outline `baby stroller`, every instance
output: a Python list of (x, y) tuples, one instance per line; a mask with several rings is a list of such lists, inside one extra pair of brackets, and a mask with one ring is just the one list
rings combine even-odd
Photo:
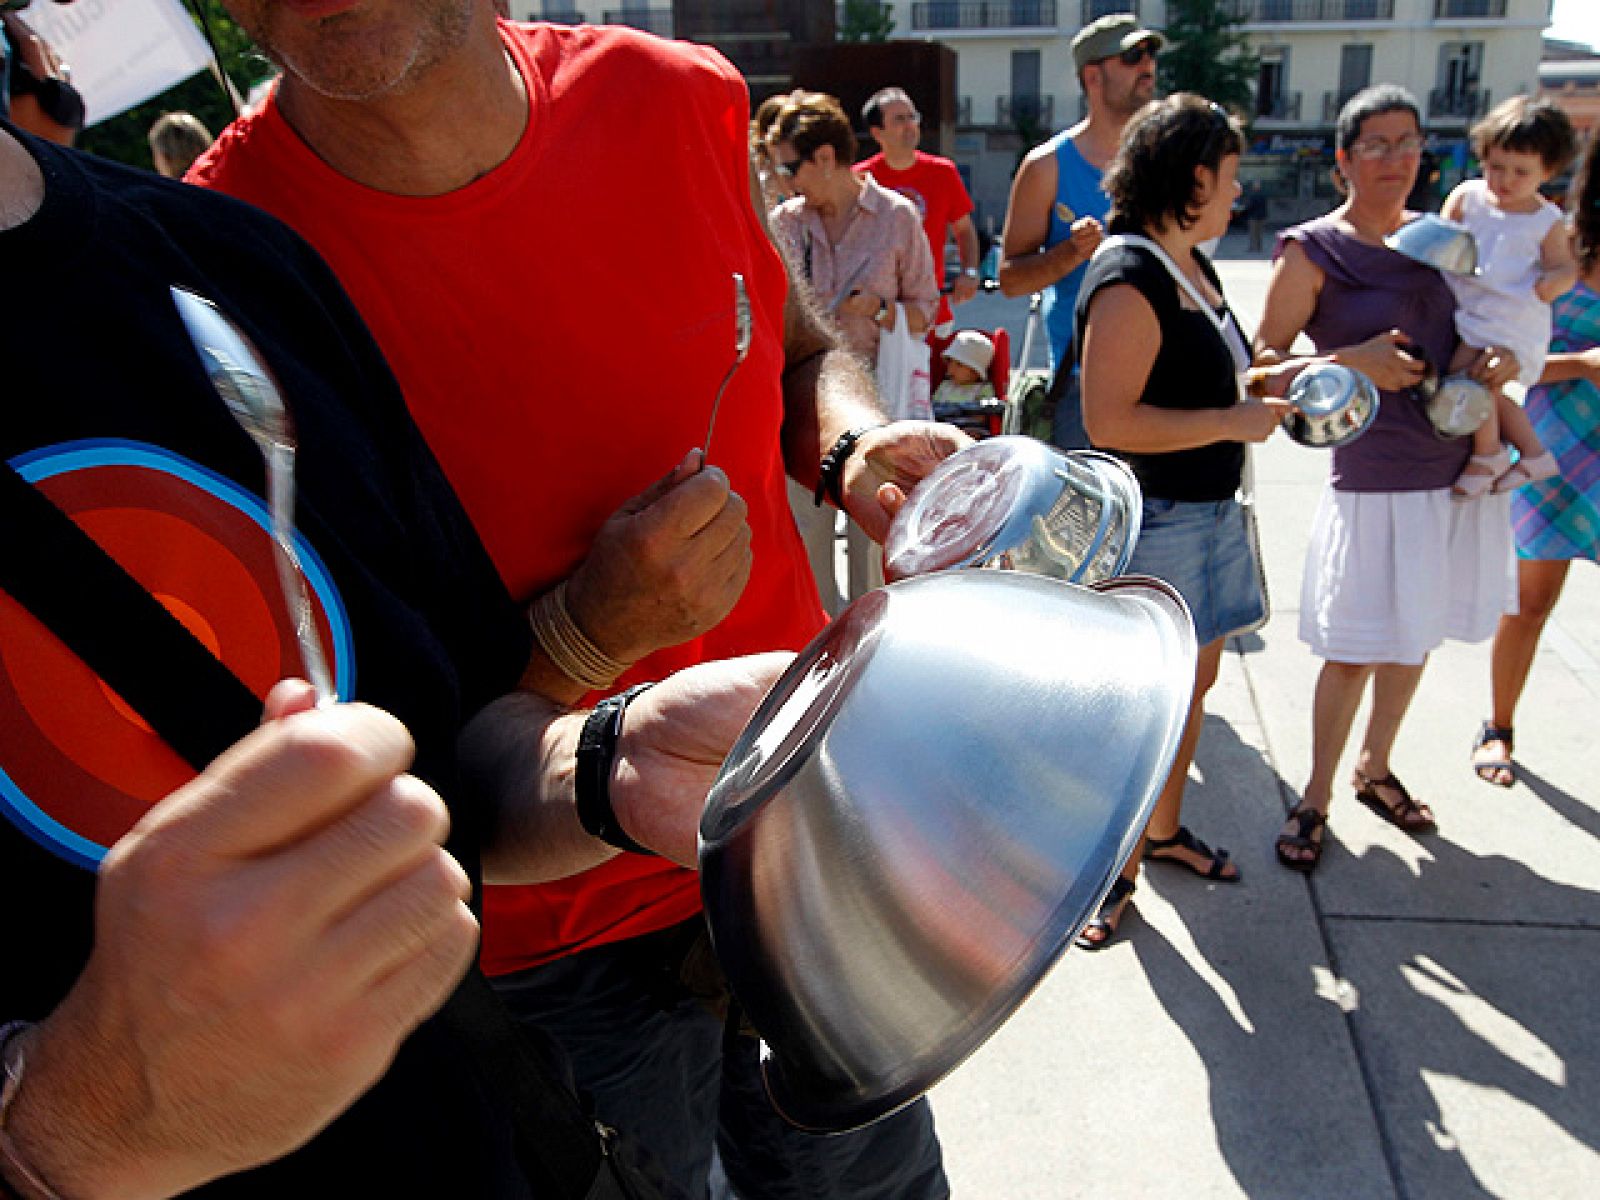
[[(994, 343), (995, 351), (989, 374), (997, 399), (986, 403), (951, 406), (935, 405), (934, 419), (954, 424), (978, 440), (1001, 433), (1030, 435), (1048, 443), (1051, 439), (1054, 403), (1049, 396), (1052, 373), (1047, 369), (1026, 367), (1042, 324), (1042, 296), (1032, 296), (1020, 355), (1013, 364), (1010, 357), (1010, 333), (1004, 328), (983, 331)], [(957, 331), (951, 330), (945, 335), (929, 334), (931, 389), (936, 390), (946, 374), (943, 352), (949, 347)], [(991, 279), (983, 282), (984, 291), (998, 291), (998, 283)]]

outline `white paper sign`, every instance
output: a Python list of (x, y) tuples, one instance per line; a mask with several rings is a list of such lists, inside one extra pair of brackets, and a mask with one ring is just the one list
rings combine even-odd
[(72, 68), (72, 82), (85, 99), (88, 125), (108, 119), (164, 91), (210, 65), (209, 47), (180, 0), (77, 0), (69, 6), (38, 0), (21, 15), (34, 31), (50, 43), (62, 60)]

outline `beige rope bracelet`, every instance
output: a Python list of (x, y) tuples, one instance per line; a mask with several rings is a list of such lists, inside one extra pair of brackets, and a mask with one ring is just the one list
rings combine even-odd
[(553, 665), (572, 681), (592, 691), (609, 687), (631, 664), (616, 660), (597, 647), (575, 622), (566, 601), (567, 580), (539, 596), (529, 608), (530, 624), (536, 640)]

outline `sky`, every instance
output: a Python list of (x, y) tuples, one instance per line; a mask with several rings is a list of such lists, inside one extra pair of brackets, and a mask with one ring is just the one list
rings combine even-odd
[(1583, 42), (1600, 49), (1600, 0), (1554, 0), (1552, 25), (1547, 32), (1548, 36), (1570, 41)]

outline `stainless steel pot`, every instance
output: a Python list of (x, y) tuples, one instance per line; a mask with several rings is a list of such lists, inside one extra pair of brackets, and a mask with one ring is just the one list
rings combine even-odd
[(1087, 584), (1125, 571), (1138, 537), (1142, 508), (1142, 493), (1130, 469), (1117, 458), (1091, 451), (1061, 452), (1031, 437), (1008, 435), (988, 439), (950, 456), (917, 485), (892, 524), (883, 549), (885, 578), (893, 581), (958, 567), (979, 566), (1012, 569)]
[[(807, 648), (769, 694), (733, 748), (710, 795), (700, 826), (700, 878), (713, 943), (736, 996), (765, 1041), (763, 1071), (772, 1101), (790, 1122), (817, 1131), (845, 1130), (876, 1120), (916, 1098), (984, 1042), (1040, 981), (1096, 907), (1135, 845), (1172, 761), (1192, 693), (1196, 646), (1187, 608), (1168, 584), (1131, 576), (1088, 589), (1026, 573), (948, 572), (888, 585), (853, 603)], [(951, 636), (961, 629), (982, 629), (982, 637)]]
[(1423, 214), (1383, 238), (1384, 244), (1393, 250), (1423, 264), (1448, 273), (1471, 276), (1478, 274), (1478, 250), (1475, 238), (1467, 227), (1434, 214)]
[(1444, 437), (1470, 436), (1487, 420), (1493, 409), (1494, 397), (1489, 388), (1465, 375), (1453, 375), (1437, 381), (1433, 380), (1418, 389), (1423, 397), (1427, 414), (1437, 433)]
[(1287, 397), (1291, 407), (1281, 423), (1289, 436), (1300, 444), (1317, 448), (1331, 448), (1345, 445), (1361, 436), (1376, 418), (1380, 405), (1379, 390), (1365, 374), (1340, 364), (1321, 364), (1302, 371), (1291, 383)]

